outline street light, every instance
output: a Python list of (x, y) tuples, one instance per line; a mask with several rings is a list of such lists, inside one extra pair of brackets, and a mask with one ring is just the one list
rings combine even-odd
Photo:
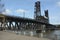
[(23, 18), (25, 18), (25, 12), (23, 12)]

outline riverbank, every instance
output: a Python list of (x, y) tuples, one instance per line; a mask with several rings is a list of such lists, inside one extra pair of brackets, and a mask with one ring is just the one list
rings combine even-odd
[(46, 38), (39, 38), (26, 36), (20, 35), (16, 35), (16, 34), (3, 31), (0, 31), (0, 40), (50, 40)]

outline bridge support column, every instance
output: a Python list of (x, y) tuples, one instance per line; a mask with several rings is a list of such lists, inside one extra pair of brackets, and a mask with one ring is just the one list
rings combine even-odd
[(20, 30), (19, 23), (17, 21), (16, 24), (15, 23), (17, 30)]
[(20, 30), (21, 26), (21, 22), (17, 22), (17, 29)]
[(15, 22), (15, 29), (18, 30), (19, 28), (18, 22)]
[(16, 30), (16, 21), (15, 24), (14, 28), (15, 27), (14, 29)]
[(41, 37), (43, 37), (45, 32), (45, 25), (42, 24), (41, 26), (42, 32), (41, 33)]
[(20, 29), (21, 23), (18, 22), (17, 24), (18, 28), (19, 31)]
[(2, 17), (1, 22), (1, 28), (2, 26), (4, 30), (5, 28), (5, 17)]
[(8, 29), (11, 30), (11, 22), (9, 22), (9, 24)]
[(1, 28), (2, 26), (2, 21), (1, 23)]

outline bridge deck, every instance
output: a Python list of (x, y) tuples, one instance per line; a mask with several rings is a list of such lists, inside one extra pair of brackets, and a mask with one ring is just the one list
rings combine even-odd
[(54, 26), (54, 25), (46, 23), (41, 22), (34, 19), (25, 18), (21, 17), (13, 16), (8, 15), (4, 15), (7, 20), (12, 21), (23, 22), (27, 22), (34, 23), (38, 23), (47, 25)]

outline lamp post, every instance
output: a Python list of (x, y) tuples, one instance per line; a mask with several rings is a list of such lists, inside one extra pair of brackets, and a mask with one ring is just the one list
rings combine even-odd
[(25, 18), (25, 12), (23, 12), (23, 18)]

